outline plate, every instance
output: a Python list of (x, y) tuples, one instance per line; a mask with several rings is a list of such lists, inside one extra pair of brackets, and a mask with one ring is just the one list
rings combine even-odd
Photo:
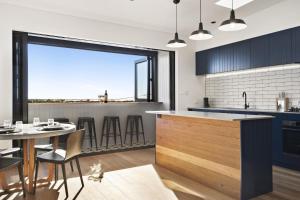
[(13, 133), (15, 132), (15, 129), (11, 128), (7, 129), (9, 128), (0, 128), (0, 134), (4, 134)]
[(48, 123), (47, 122), (43, 122), (41, 123), (40, 123), (37, 125), (33, 127), (43, 127), (48, 126)]
[(42, 131), (52, 131), (59, 130), (63, 130), (63, 127), (61, 126), (49, 126), (41, 128)]

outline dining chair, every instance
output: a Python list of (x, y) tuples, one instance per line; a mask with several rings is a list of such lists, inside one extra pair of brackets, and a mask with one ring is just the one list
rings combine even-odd
[(81, 182), (82, 187), (84, 187), (84, 184), (81, 171), (79, 162), (79, 158), (78, 158), (81, 153), (81, 150), (83, 139), (85, 132), (84, 128), (68, 135), (68, 137), (66, 143), (66, 148), (64, 149), (58, 149), (38, 155), (37, 154), (36, 161), (35, 182), (34, 189), (34, 193), (36, 189), (36, 184), (37, 180), (39, 163), (42, 162), (51, 163), (59, 165), (60, 164), (62, 168), (66, 197), (68, 197), (68, 189), (67, 184), (65, 167), (65, 163), (75, 160), (79, 174)]
[[(53, 146), (52, 144), (53, 142), (51, 138), (50, 139), (48, 144), (38, 144), (34, 146), (35, 150), (35, 156), (36, 158), (37, 154), (38, 151), (43, 152), (48, 152), (53, 150)], [(68, 124), (75, 124), (71, 122), (69, 122), (71, 121), (67, 118), (54, 118), (55, 123), (56, 122)], [(59, 144), (60, 148), (65, 148), (66, 138), (66, 136), (64, 135), (59, 137)], [(55, 179), (57, 182), (58, 173), (58, 169), (56, 164), (55, 166)], [(73, 169), (73, 164), (74, 163), (70, 162), (70, 166), (73, 173), (74, 170)]]
[(13, 147), (15, 148), (0, 149), (0, 157), (3, 156), (1, 157), (11, 155), (16, 153), (20, 154), (21, 149), (18, 147)]
[(3, 172), (15, 167), (17, 167), (19, 175), (20, 180), (22, 184), (23, 196), (24, 197), (26, 196), (25, 187), (25, 185), (23, 171), (22, 159), (21, 158), (17, 158), (13, 157), (13, 158), (4, 157), (0, 157), (0, 173), (1, 173), (5, 174)]

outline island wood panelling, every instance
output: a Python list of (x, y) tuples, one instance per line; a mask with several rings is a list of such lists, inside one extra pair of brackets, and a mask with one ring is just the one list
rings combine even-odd
[(161, 115), (157, 117), (156, 134), (157, 134), (156, 159), (156, 163), (173, 171), (202, 183), (240, 200), (241, 182), (241, 158), (240, 121), (227, 121), (185, 117)]

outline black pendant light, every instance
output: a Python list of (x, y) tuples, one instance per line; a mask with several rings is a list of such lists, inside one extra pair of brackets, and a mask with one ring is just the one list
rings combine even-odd
[(230, 19), (228, 20), (223, 21), (219, 27), (219, 30), (224, 31), (237, 31), (245, 29), (247, 26), (245, 22), (241, 19), (236, 19), (235, 17), (235, 13), (233, 7), (233, 0), (232, 1), (232, 9), (230, 15)]
[(177, 30), (177, 6), (179, 2), (180, 4), (180, 0), (175, 0), (173, 1), (176, 6), (176, 28), (175, 37), (172, 41), (171, 39), (166, 46), (172, 48), (179, 48), (187, 46), (187, 45), (184, 40), (179, 39), (178, 33)]
[(210, 39), (214, 36), (208, 31), (203, 29), (202, 16), (202, 10), (201, 3), (202, 5), (202, 0), (200, 0), (200, 21), (199, 25), (198, 30), (197, 30), (193, 32), (192, 33), (189, 38), (192, 40), (205, 40)]

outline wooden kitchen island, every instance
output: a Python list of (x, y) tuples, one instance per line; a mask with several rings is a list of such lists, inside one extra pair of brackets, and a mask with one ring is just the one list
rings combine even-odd
[(249, 199), (272, 191), (272, 116), (248, 115), (220, 113), (198, 112), (188, 111), (184, 112), (168, 111), (150, 111), (146, 113), (156, 114), (156, 164), (157, 164), (179, 174), (190, 178), (230, 196), (236, 199)]

